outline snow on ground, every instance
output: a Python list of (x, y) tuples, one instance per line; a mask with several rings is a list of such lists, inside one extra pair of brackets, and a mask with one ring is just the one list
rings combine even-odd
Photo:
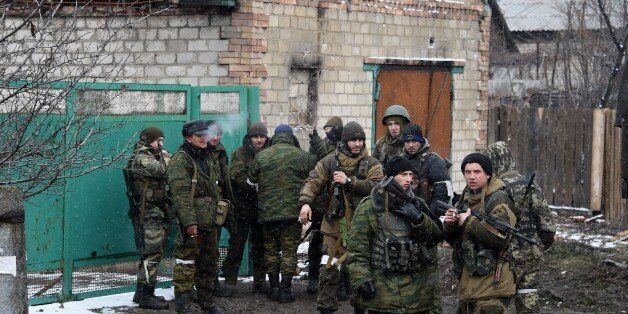
[[(102, 313), (117, 313), (110, 308), (115, 307), (134, 307), (138, 305), (132, 302), (133, 292), (119, 294), (86, 299), (81, 301), (67, 302), (62, 304), (56, 303), (29, 307), (29, 313), (94, 313), (89, 310), (102, 309)], [(172, 300), (174, 297), (174, 293), (173, 288), (168, 288), (166, 289), (155, 289), (155, 294), (163, 297), (168, 300)]]
[(607, 235), (591, 234), (586, 234), (578, 230), (576, 226), (569, 224), (556, 224), (557, 229), (556, 236), (563, 239), (577, 242), (585, 244), (595, 248), (607, 248), (628, 247), (628, 242), (625, 240), (621, 241), (612, 236)]
[(561, 206), (548, 205), (551, 210), (564, 210), (580, 212), (587, 213), (591, 214), (591, 210), (587, 208), (579, 207)]

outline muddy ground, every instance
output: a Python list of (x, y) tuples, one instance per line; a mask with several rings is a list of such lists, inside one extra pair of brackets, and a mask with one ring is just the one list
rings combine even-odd
[[(540, 294), (543, 313), (627, 313), (628, 305), (628, 270), (602, 261), (607, 260), (628, 264), (628, 248), (621, 243), (614, 248), (595, 248), (587, 244), (559, 238), (541, 259)], [(296, 278), (293, 286), (297, 301), (290, 304), (281, 304), (267, 300), (263, 295), (250, 293), (252, 283), (239, 283), (234, 298), (217, 298), (217, 305), (223, 312), (231, 313), (317, 313), (315, 295), (307, 293), (305, 289), (306, 282)], [(446, 246), (440, 246), (439, 253), (441, 270), (444, 313), (455, 313), (457, 301), (455, 294), (456, 284), (451, 272), (451, 249)], [(606, 235), (617, 235), (623, 228), (598, 223), (582, 224), (575, 224), (564, 218), (558, 218), (561, 225), (570, 230), (576, 230), (585, 234)], [(166, 313), (170, 311), (142, 311), (136, 308), (115, 308), (115, 312), (142, 313)], [(348, 301), (341, 303), (338, 313), (353, 313)], [(509, 312), (514, 313), (512, 305)]]

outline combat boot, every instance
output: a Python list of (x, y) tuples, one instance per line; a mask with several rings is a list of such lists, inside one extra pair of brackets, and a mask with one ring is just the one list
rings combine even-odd
[[(133, 298), (133, 303), (139, 303), (141, 296), (142, 292), (141, 292), (143, 285), (137, 283), (136, 288)], [(160, 296), (153, 296), (157, 299), (161, 301), (166, 301), (164, 297)]]
[(308, 266), (308, 279), (307, 292), (310, 293), (317, 293), (318, 291), (319, 276), (320, 272), (319, 270), (320, 268), (320, 264), (313, 263), (311, 260)]
[(169, 308), (169, 302), (160, 299), (154, 296), (154, 292), (155, 286), (143, 286), (141, 289), (141, 294), (139, 302), (139, 308), (145, 309), (149, 309), (160, 310)]
[(192, 313), (192, 291), (176, 292), (175, 290), (175, 308), (178, 314), (179, 313), (186, 313), (184, 314)]
[(349, 298), (349, 296), (346, 289), (344, 280), (341, 279), (337, 287), (337, 300), (342, 302), (343, 301), (347, 301)]
[(279, 302), (282, 303), (286, 303), (293, 302), (295, 301), (295, 297), (291, 289), (292, 280), (292, 276), (286, 276), (282, 275), (281, 284), (281, 289), (279, 298)]
[(279, 285), (279, 274), (269, 274), (269, 283), (270, 285), (268, 293), (268, 298), (274, 301), (278, 301), (279, 299), (280, 292)]
[(267, 294), (269, 290), (268, 284), (267, 284), (266, 280), (265, 275), (262, 277), (254, 277), (253, 288), (253, 292), (256, 293)]

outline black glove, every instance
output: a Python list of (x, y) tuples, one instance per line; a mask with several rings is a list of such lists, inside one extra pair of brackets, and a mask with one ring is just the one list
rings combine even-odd
[(409, 203), (405, 203), (405, 204), (396, 208), (392, 213), (402, 218), (407, 220), (412, 223), (417, 225), (423, 222), (424, 216), (422, 212), (414, 205)]
[(372, 280), (368, 280), (358, 287), (358, 293), (367, 301), (372, 299), (375, 297), (376, 293), (374, 282)]
[(314, 139), (315, 137), (317, 138), (319, 137), (318, 133), (316, 129), (313, 129), (312, 133), (309, 135), (310, 139)]

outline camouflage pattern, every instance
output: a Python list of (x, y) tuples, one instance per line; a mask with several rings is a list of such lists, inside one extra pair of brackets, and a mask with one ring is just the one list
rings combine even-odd
[(142, 207), (137, 214), (132, 217), (134, 227), (136, 231), (136, 242), (141, 251), (141, 258), (138, 268), (137, 285), (154, 286), (157, 280), (157, 270), (162, 258), (164, 249), (171, 227), (167, 194), (167, 188), (166, 167), (170, 157), (168, 153), (144, 144), (139, 141), (128, 164), (133, 177), (133, 194), (139, 196), (138, 202)]
[(173, 255), (175, 262), (173, 269), (173, 283), (176, 294), (180, 294), (191, 290), (195, 287), (198, 295), (198, 302), (202, 309), (208, 309), (214, 306), (213, 293), (215, 286), (215, 279), (218, 274), (218, 244), (216, 228), (206, 229), (198, 229), (198, 234), (195, 239), (185, 234), (185, 230), (181, 230), (177, 238)]
[[(461, 227), (457, 225), (451, 226), (444, 224), (445, 237), (454, 249), (452, 256), (454, 267), (459, 278), (459, 294), (462, 302), (474, 302), (478, 300), (487, 300), (505, 297), (509, 298), (515, 295), (515, 283), (512, 265), (502, 259), (498, 260), (502, 275), (498, 284), (494, 284), (494, 270), (493, 265), (489, 265), (488, 274), (484, 275), (475, 273), (475, 269), (470, 269), (470, 265), (474, 265), (480, 269), (484, 268), (481, 261), (486, 259), (469, 259), (473, 255), (478, 256), (478, 250), (484, 250), (492, 253), (484, 256), (499, 256), (500, 252), (506, 251), (508, 257), (511, 243), (511, 238), (501, 233), (487, 223), (479, 220), (473, 216), (469, 216)], [(467, 190), (463, 195), (463, 202), (471, 209), (483, 214), (492, 216), (514, 227), (516, 223), (516, 217), (512, 210), (514, 206), (511, 200), (504, 191), (505, 185), (501, 180), (494, 178), (478, 193)]]
[(267, 222), (263, 224), (263, 234), (265, 257), (268, 274), (276, 274), (281, 273), (283, 277), (290, 276), (294, 276), (297, 265), (297, 249), (300, 242), (301, 226), (297, 220), (277, 221)]
[(235, 223), (233, 210), (234, 196), (233, 189), (232, 191), (231, 177), (229, 173), (228, 160), (228, 155), (225, 148), (220, 142), (215, 148), (208, 144), (209, 156), (208, 160), (209, 162), (209, 168), (215, 177), (218, 184), (218, 189), (221, 199), (225, 199), (229, 201), (232, 206), (228, 212), (226, 220), (223, 226), (232, 233)]
[(283, 132), (274, 135), (271, 141), (271, 146), (257, 154), (253, 163), (248, 171), (248, 180), (254, 184), (258, 184), (259, 212), (258, 218), (261, 223), (290, 220), (297, 221), (300, 210), (298, 202), (299, 192), (309, 172), (314, 167), (314, 157), (299, 148), (298, 141), (294, 135)]
[[(445, 182), (451, 181), (445, 161), (437, 154), (430, 151), (430, 146), (429, 142), (426, 138), (424, 143), (418, 152), (413, 155), (409, 154), (404, 148), (403, 152), (403, 156), (410, 160), (413, 166), (413, 181), (412, 185), (414, 194), (423, 198), (433, 212), (437, 212), (436, 199), (449, 204), (450, 198)], [(427, 187), (422, 185), (423, 180), (427, 183)], [(435, 186), (438, 181), (439, 184)]]
[(391, 157), (398, 156), (403, 154), (404, 144), (401, 134), (397, 138), (393, 138), (388, 132), (385, 136), (377, 140), (375, 147), (373, 150), (373, 157), (377, 159), (384, 166)]
[[(375, 158), (370, 157), (365, 148), (358, 156), (352, 157), (346, 152), (345, 144), (340, 144), (335, 153), (327, 156), (317, 163), (315, 168), (311, 171), (300, 193), (299, 204), (312, 204), (317, 197), (324, 191), (331, 195), (321, 227), (323, 234), (323, 251), (327, 252), (328, 259), (341, 258), (346, 251), (342, 238), (341, 217), (331, 215), (337, 205), (337, 201), (330, 192), (333, 188), (333, 172), (336, 168), (336, 155), (341, 169), (352, 181), (349, 185), (341, 189), (341, 193), (347, 193), (346, 197), (349, 204), (350, 213), (354, 212), (355, 208), (362, 198), (368, 195), (372, 189), (383, 177), (383, 168)], [(322, 263), (326, 265), (320, 271), (317, 305), (318, 309), (323, 309), (335, 311), (338, 307), (337, 290), (340, 279), (340, 273), (337, 267), (332, 264)]]
[[(185, 142), (171, 159), (167, 172), (168, 180), (172, 198), (180, 230), (173, 255), (175, 259), (175, 265), (173, 269), (173, 282), (176, 294), (180, 295), (196, 286), (202, 308), (209, 308), (213, 306), (213, 296), (214, 283), (218, 270), (218, 233), (215, 223), (216, 209), (218, 200), (222, 199), (221, 188), (225, 188), (224, 183), (224, 177), (219, 177), (220, 170), (210, 156), (212, 151), (196, 148)], [(185, 227), (196, 225), (199, 229), (199, 234), (196, 238), (192, 238), (186, 234)], [(195, 192), (192, 196), (192, 180), (196, 171), (196, 179)]]
[(486, 155), (493, 161), (494, 175), (501, 179), (509, 188), (515, 201), (515, 206), (519, 213), (519, 220), (517, 227), (523, 235), (536, 240), (544, 246), (542, 247), (525, 242), (513, 241), (512, 256), (515, 262), (515, 272), (518, 292), (515, 301), (518, 313), (534, 313), (539, 311), (538, 296), (536, 289), (538, 289), (537, 274), (539, 270), (539, 262), (543, 249), (549, 248), (553, 243), (556, 230), (555, 223), (547, 202), (541, 189), (534, 181), (531, 187), (530, 192), (526, 197), (526, 190), (529, 178), (521, 175), (516, 169), (516, 163), (505, 142), (500, 141), (490, 145), (486, 151)]
[(335, 142), (326, 137), (326, 138), (322, 139), (317, 135), (311, 138), (310, 142), (310, 146), (309, 153), (315, 155), (317, 160), (320, 160), (331, 153), (335, 151), (338, 142)]
[[(438, 226), (434, 221), (425, 217), (420, 225), (413, 225), (409, 235), (413, 240), (425, 244), (430, 251), (433, 262), (423, 269), (407, 272), (385, 272), (382, 268), (374, 266), (372, 262), (373, 250), (372, 241), (379, 235), (381, 226), (378, 211), (373, 204), (372, 196), (364, 199), (358, 207), (354, 216), (348, 242), (348, 265), (352, 285), (355, 292), (364, 283), (370, 280), (374, 281), (376, 292), (375, 298), (366, 301), (358, 292), (351, 305), (371, 311), (378, 311), (388, 313), (441, 313), (440, 301), (441, 297), (438, 266), (436, 252), (436, 245), (441, 241), (442, 236)], [(382, 187), (378, 185), (375, 190)]]
[(230, 233), (228, 253), (223, 263), (223, 274), (225, 278), (225, 283), (234, 285), (236, 282), (243, 255), (246, 242), (249, 238), (252, 247), (250, 257), (253, 262), (253, 276), (255, 282), (261, 281), (265, 281), (266, 273), (266, 266), (264, 253), (262, 225), (257, 222), (258, 210), (258, 202), (257, 193), (254, 188), (246, 182), (248, 170), (254, 159), (256, 152), (247, 133), (243, 140), (243, 145), (235, 150), (231, 155), (231, 163), (229, 169), (231, 177), (231, 181), (235, 197), (234, 201), (235, 233)]

